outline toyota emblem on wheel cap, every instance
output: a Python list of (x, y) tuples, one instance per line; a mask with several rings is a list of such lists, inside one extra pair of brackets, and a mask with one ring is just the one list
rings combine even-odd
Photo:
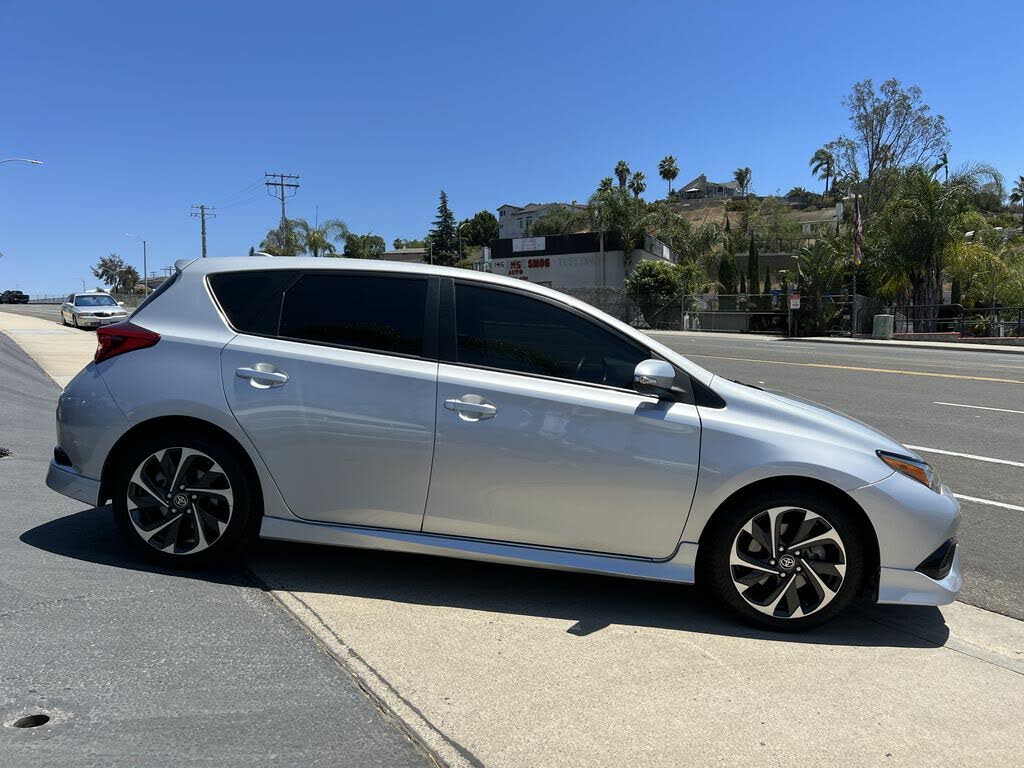
[(779, 563), (782, 568), (786, 570), (792, 569), (796, 564), (795, 558), (792, 555), (787, 554), (780, 556)]

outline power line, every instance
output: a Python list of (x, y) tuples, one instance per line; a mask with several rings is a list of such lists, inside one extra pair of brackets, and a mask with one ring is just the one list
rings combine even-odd
[(207, 255), (206, 228), (206, 217), (216, 218), (215, 209), (202, 204), (197, 205), (192, 205), (191, 217), (200, 217), (201, 223), (202, 257), (206, 259)]
[(281, 215), (282, 223), (286, 221), (285, 200), (295, 195), (300, 185), (298, 183), (299, 176), (277, 173), (265, 173), (265, 179), (264, 183), (270, 195), (280, 200), (281, 204)]

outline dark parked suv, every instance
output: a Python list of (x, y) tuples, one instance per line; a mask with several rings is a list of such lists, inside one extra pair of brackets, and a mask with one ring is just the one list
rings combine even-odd
[(27, 304), (29, 300), (28, 295), (18, 290), (8, 290), (0, 294), (0, 303), (21, 304)]

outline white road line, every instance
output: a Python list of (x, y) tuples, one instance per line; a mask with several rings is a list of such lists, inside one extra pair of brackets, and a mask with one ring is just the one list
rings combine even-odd
[(960, 494), (953, 494), (959, 499), (980, 504), (999, 507), (1015, 511), (1024, 512), (1024, 506), (1021, 506), (979, 498)]
[(1024, 410), (1017, 410), (983, 406), (953, 403), (937, 401), (933, 401), (933, 404), (965, 408), (986, 410), (1020, 414), (1024, 414)]
[(907, 444), (906, 447), (914, 450), (976, 460), (984, 462), (1007, 465), (1011, 466), (1024, 468), (1024, 462), (1010, 460), (956, 452)]

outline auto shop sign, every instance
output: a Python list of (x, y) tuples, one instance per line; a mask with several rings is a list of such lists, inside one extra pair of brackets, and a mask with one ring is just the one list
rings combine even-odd
[(540, 269), (549, 269), (551, 265), (551, 259), (548, 257), (537, 257), (525, 259), (509, 259), (506, 273), (509, 277), (513, 277), (521, 279), (528, 279), (527, 269), (531, 272)]

